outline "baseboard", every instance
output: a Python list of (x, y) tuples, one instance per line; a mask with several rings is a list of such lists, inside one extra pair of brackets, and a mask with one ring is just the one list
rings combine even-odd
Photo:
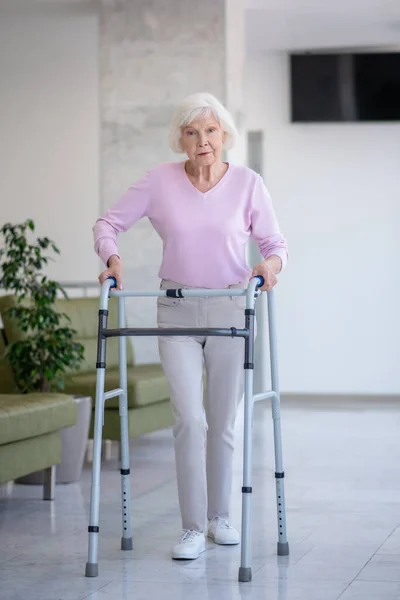
[(332, 404), (341, 403), (354, 403), (390, 405), (400, 403), (400, 394), (354, 394), (344, 393), (340, 394), (314, 393), (291, 393), (281, 392), (281, 401), (285, 403), (311, 403), (309, 404), (322, 403)]

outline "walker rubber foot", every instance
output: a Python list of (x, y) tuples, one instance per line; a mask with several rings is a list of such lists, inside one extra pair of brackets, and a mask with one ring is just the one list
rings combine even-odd
[(277, 544), (277, 554), (280, 556), (285, 556), (289, 555), (289, 543), (287, 542), (283, 543), (279, 542)]
[(88, 577), (97, 577), (98, 575), (98, 563), (86, 563), (85, 576)]
[(121, 550), (126, 551), (132, 550), (133, 548), (133, 544), (132, 537), (128, 538), (121, 537)]
[(252, 571), (250, 567), (248, 568), (244, 567), (240, 567), (239, 570), (239, 574), (238, 578), (239, 582), (250, 582), (252, 579)]

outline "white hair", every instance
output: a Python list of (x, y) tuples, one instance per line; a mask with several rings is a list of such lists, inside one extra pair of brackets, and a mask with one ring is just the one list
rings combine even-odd
[(181, 143), (182, 129), (197, 119), (204, 118), (212, 114), (219, 123), (226, 136), (224, 147), (226, 149), (230, 149), (235, 145), (238, 135), (238, 133), (232, 117), (228, 110), (210, 93), (196, 93), (185, 98), (179, 107), (175, 114), (171, 124), (169, 139), (171, 149), (177, 153), (184, 153)]

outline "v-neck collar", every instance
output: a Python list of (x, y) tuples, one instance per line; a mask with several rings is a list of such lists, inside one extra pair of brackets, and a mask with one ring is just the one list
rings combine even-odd
[(183, 175), (189, 186), (193, 190), (204, 197), (208, 196), (215, 192), (219, 187), (229, 179), (232, 169), (232, 165), (228, 162), (224, 161), (224, 163), (228, 165), (228, 168), (225, 173), (219, 181), (211, 188), (205, 192), (200, 191), (191, 181), (187, 174), (185, 166), (187, 161), (186, 160), (181, 163), (182, 165)]

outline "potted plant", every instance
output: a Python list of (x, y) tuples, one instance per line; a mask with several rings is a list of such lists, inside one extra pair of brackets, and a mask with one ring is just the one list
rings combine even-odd
[[(34, 221), (29, 219), (22, 223), (14, 225), (7, 223), (0, 230), (3, 239), (0, 248), (0, 287), (14, 295), (16, 300), (13, 306), (7, 310), (6, 315), (14, 321), (21, 335), (7, 345), (5, 357), (13, 370), (18, 388), (22, 393), (37, 392), (59, 392), (63, 390), (63, 375), (67, 369), (77, 368), (83, 359), (84, 347), (74, 340), (75, 330), (68, 325), (68, 315), (56, 311), (56, 301), (59, 294), (67, 298), (66, 292), (59, 283), (50, 279), (42, 271), (50, 260), (49, 251), (59, 254), (59, 250), (49, 238), (45, 237), (30, 239), (35, 229)], [(86, 429), (86, 443), (89, 424), (89, 420)], [(68, 428), (70, 436), (74, 428)]]

